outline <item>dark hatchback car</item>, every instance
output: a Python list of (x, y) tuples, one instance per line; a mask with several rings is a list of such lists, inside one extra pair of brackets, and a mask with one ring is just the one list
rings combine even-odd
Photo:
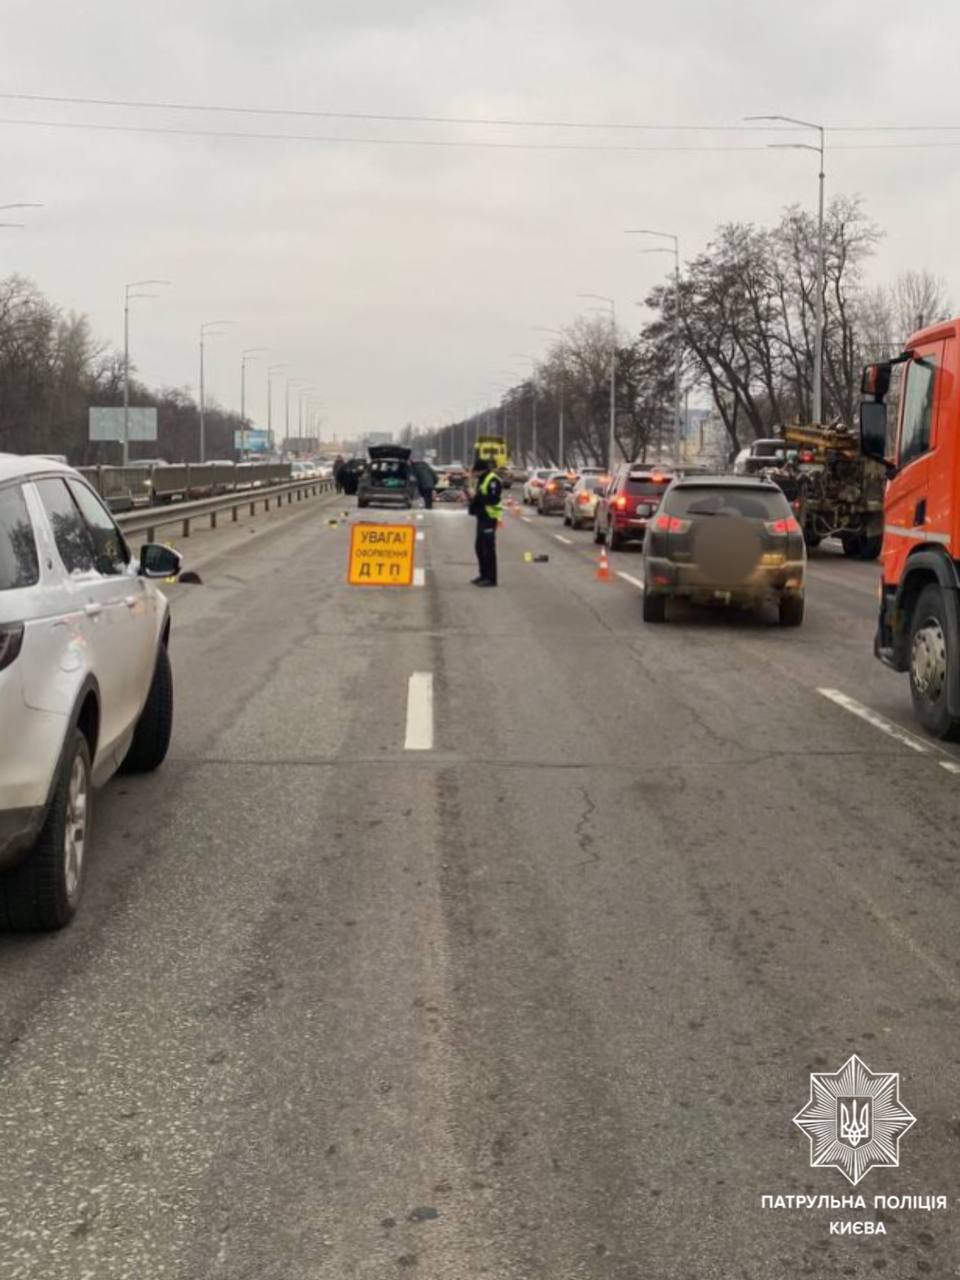
[(411, 449), (395, 445), (378, 445), (369, 447), (369, 462), (360, 478), (357, 493), (359, 507), (364, 508), (373, 503), (397, 503), (411, 509), (418, 493), (416, 475), (411, 462)]
[(622, 467), (599, 498), (594, 521), (594, 542), (599, 543), (605, 542), (610, 551), (619, 550), (626, 541), (643, 541), (649, 520), (657, 510), (662, 498), (673, 478), (670, 474), (645, 466)]
[(537, 513), (542, 516), (563, 514), (567, 494), (573, 488), (574, 478), (567, 473), (558, 471), (550, 475), (542, 487), (538, 490), (537, 501)]
[(664, 622), (667, 600), (676, 598), (758, 607), (768, 602), (778, 604), (780, 625), (799, 626), (803, 619), (806, 551), (802, 531), (781, 489), (766, 480), (741, 477), (691, 477), (675, 481), (668, 489), (657, 513), (648, 526), (644, 548), (644, 621)]

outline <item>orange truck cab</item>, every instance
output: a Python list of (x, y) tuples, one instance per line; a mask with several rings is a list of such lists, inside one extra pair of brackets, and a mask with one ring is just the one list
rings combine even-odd
[[(927, 731), (939, 738), (960, 738), (960, 318), (915, 332), (897, 359), (869, 366), (863, 371), (860, 431), (863, 454), (886, 463), (888, 479), (885, 493), (880, 612), (874, 648), (877, 657), (897, 671), (909, 673), (914, 714)], [(895, 367), (903, 366), (894, 445), (889, 448), (886, 399)]]

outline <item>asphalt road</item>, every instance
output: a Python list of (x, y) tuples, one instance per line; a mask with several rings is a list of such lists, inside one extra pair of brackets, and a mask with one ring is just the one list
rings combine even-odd
[[(471, 521), (444, 509), (415, 518), (424, 585), (401, 591), (346, 586), (347, 532), (332, 498), (224, 544), (204, 564), (204, 585), (172, 589), (177, 717), (171, 758), (153, 778), (115, 780), (100, 796), (88, 895), (81, 919), (57, 938), (0, 939), (0, 1275), (6, 1280), (377, 1280), (411, 1275), (433, 1280), (789, 1280), (793, 1277), (959, 1276), (958, 843), (958, 756), (911, 738), (907, 685), (871, 657), (876, 569), (826, 553), (811, 559), (807, 622), (798, 632), (725, 611), (684, 611), (665, 627), (642, 624), (638, 588), (626, 578), (597, 582), (593, 541), (550, 520), (509, 514), (500, 539), (501, 587), (475, 590)], [(790, 1121), (808, 1099), (811, 1071), (835, 1072), (854, 1051), (876, 1072), (900, 1072), (902, 1101), (918, 1119), (902, 1142), (900, 1169), (874, 1169), (858, 1187), (871, 1211), (761, 1209), (761, 1195), (854, 1195), (838, 1171), (810, 1168), (808, 1143)], [(946, 1211), (887, 1210), (884, 1236), (829, 1235), (830, 1220), (874, 1219), (874, 1195), (946, 1195)], [(413, 673), (432, 674), (433, 705), (408, 691)], [(886, 719), (873, 724), (819, 691), (825, 688)], [(638, 576), (639, 553), (614, 554), (616, 572)], [(409, 733), (433, 735), (430, 749), (406, 749)]]

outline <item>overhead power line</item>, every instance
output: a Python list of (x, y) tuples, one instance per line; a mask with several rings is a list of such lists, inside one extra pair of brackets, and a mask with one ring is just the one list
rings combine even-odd
[(0, 126), (20, 126), (69, 130), (180, 136), (207, 138), (403, 147), (421, 147), (445, 149), (497, 149), (521, 151), (626, 152), (705, 152), (754, 151), (767, 150), (763, 144), (735, 145), (632, 144), (521, 142), (419, 138), (368, 137), (236, 130), (218, 130), (183, 127), (6, 118), (0, 118)]
[[(466, 126), (498, 126), (516, 128), (544, 128), (578, 130), (597, 130), (728, 133), (775, 132), (797, 132), (796, 127), (788, 125), (777, 126), (739, 123), (732, 125), (684, 123), (678, 124), (613, 121), (590, 121), (505, 117), (476, 117), (402, 113), (383, 113), (209, 103), (192, 103), (168, 100), (126, 99), (10, 92), (0, 92), (0, 100), (106, 107), (139, 110), (154, 110), (393, 123), (417, 123)], [(867, 124), (826, 126), (829, 133), (895, 133), (960, 132), (960, 124)]]
[[(499, 140), (478, 140), (383, 137), (238, 130), (221, 130), (184, 127), (12, 118), (0, 118), (0, 127), (22, 127), (46, 129), (275, 142), (287, 142), (408, 148), (498, 150), (523, 152), (550, 151), (585, 153), (716, 153), (769, 151), (768, 145), (761, 143), (742, 144), (618, 143), (601, 143), (511, 142)], [(831, 152), (844, 151), (946, 149), (960, 148), (958, 142), (842, 143), (830, 147)]]
[(242, 105), (191, 103), (157, 100), (135, 100), (0, 92), (0, 100), (95, 106), (142, 110), (159, 110), (192, 112), (396, 123), (425, 123), (429, 124), (584, 130), (687, 131), (718, 132), (795, 132), (791, 126), (775, 128), (753, 125), (639, 124), (616, 122), (446, 116), (405, 113), (401, 114), (318, 110), (299, 108), (258, 107)]

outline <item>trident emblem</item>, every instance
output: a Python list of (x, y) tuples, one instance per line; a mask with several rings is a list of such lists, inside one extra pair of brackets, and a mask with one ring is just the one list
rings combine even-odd
[[(840, 1113), (838, 1129), (838, 1137), (848, 1143), (851, 1147), (856, 1148), (870, 1137), (870, 1097), (860, 1098), (853, 1097), (846, 1101), (840, 1101)], [(858, 1100), (860, 1104), (858, 1113)]]

